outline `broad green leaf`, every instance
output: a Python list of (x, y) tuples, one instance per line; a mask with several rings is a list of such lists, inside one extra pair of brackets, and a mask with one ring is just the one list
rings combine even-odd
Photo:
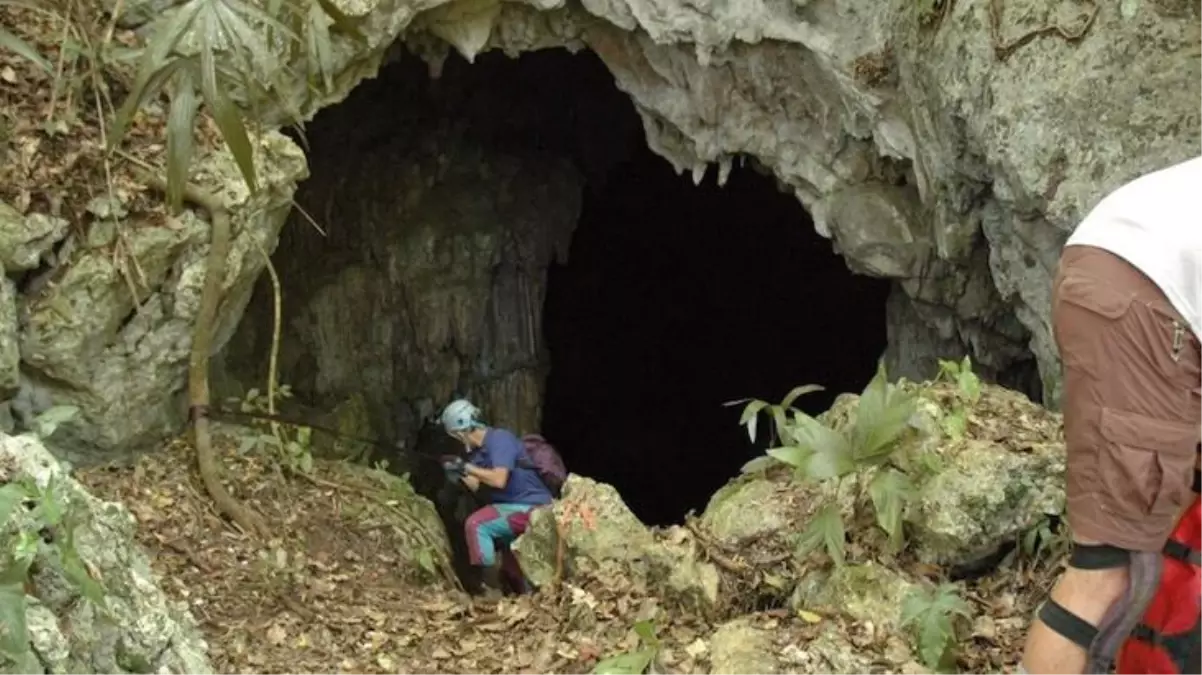
[(955, 586), (951, 584), (943, 584), (932, 592), (919, 588), (912, 590), (903, 600), (900, 621), (902, 627), (909, 627), (914, 631), (920, 657), (927, 667), (936, 670), (943, 670), (952, 656), (957, 640), (954, 622), (955, 617), (971, 618), (970, 608), (959, 596)]
[(770, 455), (764, 455), (755, 458), (744, 464), (740, 469), (740, 473), (745, 474), (755, 473), (764, 471), (779, 463), (780, 461)]
[(24, 486), (18, 483), (8, 483), (0, 487), (0, 531), (6, 525), (15, 509), (29, 496), (27, 491)]
[(424, 547), (419, 550), (417, 560), (418, 564), (424, 571), (433, 576), (438, 572), (430, 548)]
[(795, 400), (799, 397), (806, 394), (823, 391), (824, 387), (817, 385), (810, 384), (796, 387), (789, 392), (781, 402), (781, 407), (786, 409), (790, 408)]
[(825, 507), (813, 518), (799, 537), (797, 544), (797, 551), (799, 555), (805, 555), (821, 547), (825, 550), (838, 567), (845, 564), (845, 532), (842, 516), (837, 506), (832, 504)]
[(957, 381), (959, 388), (968, 398), (970, 402), (975, 403), (979, 398), (981, 392), (980, 387), (980, 381), (977, 375), (969, 369), (963, 369), (958, 376)]
[(82, 595), (97, 606), (103, 606), (104, 602), (105, 591), (102, 585), (90, 576), (87, 570), (85, 563), (79, 555), (72, 540), (69, 544), (58, 547), (60, 562), (64, 573), (68, 579), (78, 586)]
[(959, 440), (964, 436), (967, 426), (966, 413), (962, 408), (958, 408), (952, 412), (944, 415), (941, 422), (941, 425), (948, 436), (954, 440)]
[(243, 438), (237, 451), (239, 455), (245, 455), (260, 445), (260, 438), (252, 436)]
[(912, 487), (908, 476), (894, 469), (890, 468), (877, 472), (870, 484), (868, 490), (874, 506), (878, 524), (887, 534), (895, 551), (900, 550), (903, 538), (903, 513), (905, 504), (911, 495)]
[(46, 525), (57, 526), (63, 521), (64, 513), (64, 506), (59, 500), (58, 481), (56, 474), (50, 473), (45, 488), (38, 491), (37, 500), (37, 515)]
[(934, 607), (943, 614), (960, 616), (968, 619), (972, 618), (971, 606), (960, 596), (958, 587), (951, 583), (943, 583), (937, 588)]
[(752, 400), (745, 408), (740, 419), (740, 425), (746, 425), (748, 430), (749, 437), (752, 442), (755, 441), (758, 418), (758, 413), (763, 409), (769, 405), (766, 401)]
[(79, 407), (72, 405), (60, 405), (49, 408), (38, 415), (33, 422), (38, 436), (45, 438), (52, 436), (60, 425), (74, 418), (79, 413)]
[(189, 178), (189, 171), (194, 145), (194, 128), (199, 105), (193, 72), (192, 68), (182, 68), (177, 72), (167, 124), (167, 198), (170, 208), (177, 213), (182, 207), (184, 190)]
[(945, 377), (949, 380), (955, 380), (959, 373), (960, 365), (955, 361), (939, 359), (939, 373), (938, 377), (941, 379)]
[(597, 663), (592, 672), (596, 675), (640, 675), (645, 672), (650, 665), (656, 653), (656, 649), (643, 649), (604, 659)]
[(646, 646), (658, 646), (658, 641), (655, 630), (654, 622), (650, 620), (646, 619), (637, 622), (633, 625), (633, 629)]
[(828, 427), (814, 418), (798, 411), (794, 416), (796, 421), (792, 433), (798, 445), (809, 450), (805, 471), (808, 477), (817, 480), (823, 480), (843, 476), (853, 471), (855, 467), (851, 450), (844, 435)]
[(775, 406), (770, 406), (774, 421), (777, 434), (783, 436), (783, 432), (787, 425), (786, 409), (782, 406), (777, 405)]
[(795, 446), (784, 446), (767, 450), (767, 455), (776, 460), (797, 468), (806, 466), (808, 458), (813, 451), (809, 449)]
[(893, 445), (909, 427), (909, 421), (915, 409), (912, 397), (889, 383), (883, 362), (879, 365), (877, 373), (864, 390), (858, 403), (853, 438), (854, 457), (857, 461), (873, 463), (885, 459), (893, 449)]
[[(23, 582), (21, 583), (6, 583), (0, 586), (0, 650), (10, 655), (17, 655), (29, 651), (28, 632), (26, 621), (26, 596)], [(28, 671), (18, 670), (13, 672), (40, 672), (40, 669), (35, 671)]]
[(218, 81), (217, 71), (212, 53), (206, 50), (201, 52), (201, 83), (204, 100), (214, 120), (250, 191), (255, 192), (257, 188), (254, 158), (254, 153), (240, 112), (226, 95)]
[(301, 471), (307, 474), (311, 472), (313, 468), (313, 460), (312, 455), (306, 452), (302, 454), (301, 453), (299, 462)]
[(45, 59), (34, 47), (4, 28), (0, 27), (0, 48), (4, 48), (13, 52), (37, 66), (48, 73), (53, 72), (53, 68), (50, 62)]

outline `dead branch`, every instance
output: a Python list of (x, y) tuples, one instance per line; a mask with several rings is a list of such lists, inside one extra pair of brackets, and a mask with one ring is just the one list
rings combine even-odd
[[(229, 518), (250, 534), (257, 535), (268, 534), (268, 529), (259, 515), (230, 494), (221, 482), (215, 454), (212, 447), (210, 423), (208, 412), (210, 404), (209, 361), (221, 283), (224, 279), (231, 238), (229, 213), (217, 196), (189, 184), (184, 186), (184, 199), (206, 210), (211, 220), (211, 239), (200, 303), (195, 323), (189, 363), (188, 382), (189, 411), (193, 432), (193, 441), (197, 452), (198, 468), (207, 492), (222, 514)], [(147, 184), (165, 195), (167, 191), (166, 181), (153, 174), (145, 173), (143, 177)]]

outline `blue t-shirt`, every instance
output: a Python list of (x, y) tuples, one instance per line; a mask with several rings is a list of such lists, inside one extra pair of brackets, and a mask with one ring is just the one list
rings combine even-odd
[(518, 459), (525, 456), (524, 445), (518, 437), (508, 430), (497, 428), (489, 428), (486, 432), (482, 447), (473, 453), (470, 462), (484, 468), (507, 468), (509, 472), (507, 483), (503, 489), (494, 490), (492, 501), (496, 503), (537, 504), (550, 504), (553, 500), (551, 493), (535, 470), (517, 466)]

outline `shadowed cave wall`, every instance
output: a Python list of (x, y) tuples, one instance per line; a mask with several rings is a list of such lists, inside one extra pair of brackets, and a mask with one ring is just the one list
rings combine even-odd
[[(559, 447), (572, 470), (615, 484), (640, 518), (652, 523), (678, 522), (688, 509), (697, 509), (756, 452), (737, 423), (739, 411), (721, 403), (746, 396), (778, 399), (794, 385), (817, 382), (830, 390), (798, 402), (814, 412), (825, 408), (837, 392), (860, 390), (885, 347), (887, 282), (852, 275), (829, 242), (816, 234), (802, 205), (750, 166), (736, 166), (723, 188), (711, 172), (699, 186), (647, 149), (636, 110), (594, 54), (553, 49), (510, 58), (489, 52), (470, 64), (453, 55), (433, 79), (423, 61), (399, 51), (378, 77), (357, 87), (346, 101), (321, 112), (304, 130), (312, 176), (297, 193), (298, 205), (273, 257), (284, 292), (279, 371), (297, 394), (293, 412), (352, 433), (399, 440), (406, 450), (430, 451), (446, 442), (423, 422), (454, 395), (467, 395), (482, 405), (490, 421), (523, 432), (542, 430)], [(215, 377), (222, 395), (235, 395), (264, 380), (271, 340), (272, 292), (265, 275)], [(420, 490), (431, 495), (442, 477), (412, 452), (375, 452), (397, 471), (411, 471)]]

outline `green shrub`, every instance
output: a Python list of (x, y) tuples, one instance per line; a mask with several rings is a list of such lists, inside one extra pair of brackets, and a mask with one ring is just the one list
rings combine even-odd
[[(756, 434), (756, 420), (761, 412), (768, 411), (774, 423), (774, 438), (779, 438), (782, 445), (767, 450), (767, 457), (758, 458), (744, 466), (744, 472), (759, 470), (769, 463), (781, 462), (794, 467), (797, 479), (809, 481), (838, 481), (870, 470), (873, 474), (867, 485), (867, 495), (873, 506), (876, 523), (886, 534), (895, 550), (903, 545), (903, 516), (905, 503), (913, 493), (911, 481), (905, 472), (891, 460), (900, 440), (912, 427), (915, 404), (914, 397), (889, 382), (882, 362), (876, 374), (862, 392), (857, 404), (855, 420), (850, 429), (837, 430), (793, 407), (792, 402), (801, 394), (822, 390), (816, 384), (798, 387), (778, 406), (754, 399), (747, 403), (741, 419), (753, 441)], [(845, 522), (836, 504), (827, 504), (818, 511), (798, 540), (798, 547), (803, 553), (822, 547), (837, 565), (845, 564)]]

